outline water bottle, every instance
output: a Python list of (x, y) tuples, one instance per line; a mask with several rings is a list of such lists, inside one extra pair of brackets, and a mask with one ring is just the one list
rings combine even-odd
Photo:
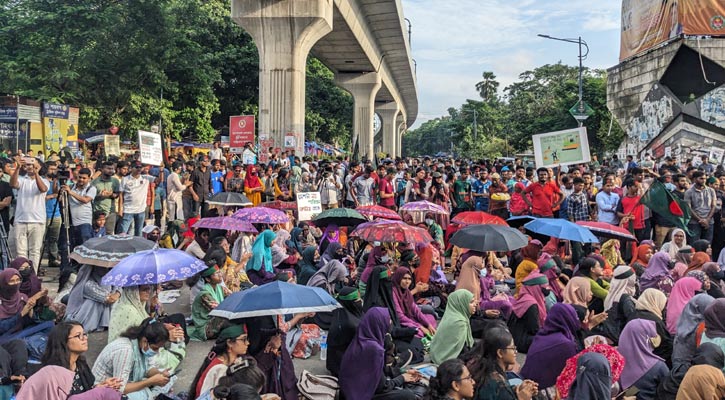
[(327, 357), (327, 334), (323, 333), (321, 338), (320, 349), (320, 360), (322, 361), (326, 361)]

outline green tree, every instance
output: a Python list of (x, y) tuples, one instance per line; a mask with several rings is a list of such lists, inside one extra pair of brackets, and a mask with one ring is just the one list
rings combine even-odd
[(483, 80), (477, 83), (475, 87), (479, 94), (481, 98), (485, 101), (494, 99), (498, 99), (497, 91), (500, 85), (498, 81), (496, 81), (496, 77), (494, 73), (489, 71), (484, 71), (482, 75)]

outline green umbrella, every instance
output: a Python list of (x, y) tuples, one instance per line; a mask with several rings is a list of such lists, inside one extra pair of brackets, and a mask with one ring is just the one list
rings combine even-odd
[(345, 226), (355, 226), (361, 223), (369, 221), (364, 216), (354, 209), (344, 208), (335, 208), (333, 209), (328, 209), (323, 211), (312, 219), (312, 222), (317, 226), (326, 226), (330, 225)]

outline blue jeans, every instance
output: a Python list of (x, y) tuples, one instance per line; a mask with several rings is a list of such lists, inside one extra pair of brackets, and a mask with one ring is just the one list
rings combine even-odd
[(714, 229), (714, 224), (712, 223), (709, 224), (708, 228), (704, 228), (699, 223), (691, 221), (688, 225), (689, 230), (692, 234), (688, 236), (688, 244), (692, 245), (692, 242), (702, 239), (708, 240), (711, 244), (713, 239)]
[(121, 233), (125, 233), (130, 234), (130, 229), (131, 221), (135, 222), (134, 223), (134, 236), (141, 236), (143, 225), (144, 227), (145, 212), (139, 213), (124, 213), (123, 217), (122, 217), (120, 229)]
[(72, 226), (72, 246), (74, 247), (78, 246), (82, 244), (89, 239), (93, 237), (92, 225), (90, 224), (83, 224), (76, 226)]

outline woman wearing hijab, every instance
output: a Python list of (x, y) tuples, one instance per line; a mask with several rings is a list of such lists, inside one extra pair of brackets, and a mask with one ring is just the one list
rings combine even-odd
[(310, 278), (306, 284), (306, 286), (317, 287), (324, 289), (333, 296), (337, 293), (338, 288), (344, 284), (347, 278), (347, 269), (342, 263), (336, 260), (332, 260), (325, 265), (320, 269)]
[(707, 289), (707, 293), (714, 298), (721, 298), (725, 297), (725, 293), (723, 293), (722, 286), (722, 280), (725, 274), (720, 268), (718, 264), (714, 262), (706, 262), (702, 267), (702, 271), (708, 276), (709, 280), (709, 289)]
[(698, 365), (690, 368), (682, 381), (681, 385), (677, 394), (676, 400), (721, 400), (725, 395), (725, 375), (723, 375), (722, 370), (708, 365)]
[(199, 341), (214, 339), (219, 333), (218, 324), (212, 323), (209, 313), (217, 307), (224, 299), (228, 293), (222, 285), (221, 272), (215, 260), (209, 260), (207, 263), (208, 268), (201, 273), (201, 276), (204, 281), (204, 286), (194, 300), (191, 307), (191, 318), (193, 322), (193, 326), (189, 333), (191, 339)]
[(575, 307), (579, 307), (586, 310), (590, 301), (592, 300), (593, 294), (592, 296), (591, 285), (589, 279), (581, 276), (574, 276), (566, 286), (563, 293), (563, 299), (565, 304), (570, 304)]
[(674, 259), (674, 266), (671, 272), (673, 279), (676, 281), (685, 276), (689, 265), (695, 252), (693, 248), (688, 245), (683, 245), (678, 251)]
[(637, 247), (635, 255), (632, 260), (630, 266), (636, 273), (639, 278), (644, 274), (645, 270), (648, 266), (651, 259), (653, 255), (653, 248), (650, 246), (645, 244), (641, 244)]
[[(565, 286), (559, 278), (560, 274), (559, 266), (557, 265), (556, 258), (547, 253), (542, 253), (537, 262), (540, 272), (546, 276), (549, 282), (549, 286), (557, 303), (563, 301), (563, 291)], [(548, 296), (549, 300), (552, 296)], [(547, 306), (549, 305), (547, 301)]]
[(635, 319), (643, 319), (653, 321), (655, 324), (657, 333), (662, 341), (654, 351), (657, 356), (663, 358), (667, 363), (671, 362), (672, 346), (673, 339), (666, 326), (663, 316), (667, 301), (667, 297), (660, 290), (650, 288), (644, 291), (639, 298), (635, 300), (635, 307), (636, 311), (629, 317), (628, 323)]
[(356, 333), (352, 341), (345, 352), (340, 366), (339, 381), (341, 390), (347, 400), (371, 400), (394, 399), (415, 400), (415, 395), (411, 392), (402, 388), (405, 383), (416, 381), (415, 375), (410, 372), (394, 374), (394, 368), (386, 368), (385, 337), (390, 328), (390, 319), (388, 310), (381, 307), (373, 307), (366, 312), (361, 320)]
[(288, 248), (296, 250), (299, 254), (303, 254), (304, 247), (302, 239), (303, 230), (299, 227), (294, 227), (290, 233), (290, 238), (285, 242)]
[(266, 283), (273, 282), (276, 278), (272, 257), (272, 247), (276, 234), (272, 231), (268, 229), (258, 235), (252, 247), (252, 254), (245, 267), (249, 279), (256, 285), (262, 285)]
[(695, 270), (700, 270), (702, 266), (706, 263), (711, 261), (710, 256), (703, 252), (697, 252), (694, 253), (686, 271), (689, 272)]
[(69, 296), (66, 311), (66, 320), (72, 321), (76, 321), (83, 325), (87, 332), (91, 332), (108, 327), (110, 319), (112, 305), (116, 303), (121, 297), (121, 292), (112, 290), (112, 287), (101, 284), (102, 278), (110, 269), (87, 265), (83, 265), (80, 269), (75, 284), (71, 290)]
[(317, 265), (319, 254), (316, 247), (312, 246), (307, 246), (301, 253), (302, 256), (300, 260), (297, 264), (297, 283), (305, 286), (309, 280), (319, 269)]
[(700, 343), (712, 343), (718, 345), (725, 353), (725, 319), (723, 319), (723, 315), (725, 315), (725, 299), (716, 299), (705, 309), (704, 318), (704, 331), (700, 337)]
[(674, 339), (672, 358), (673, 366), (673, 371), (680, 365), (688, 365), (697, 347), (696, 331), (698, 327), (704, 320), (704, 315), (706, 308), (716, 300), (707, 294), (704, 293), (696, 295), (690, 299), (678, 318), (676, 335)]
[(475, 299), (472, 293), (464, 289), (454, 291), (449, 295), (445, 312), (430, 346), (430, 353), (431, 359), (434, 363), (439, 364), (449, 359), (456, 358), (462, 353), (471, 348), (474, 344), (470, 322), (470, 317), (475, 312), (476, 306)]
[(482, 311), (487, 318), (497, 318), (502, 315), (506, 319), (511, 315), (511, 303), (507, 295), (503, 295), (491, 296), (491, 291), (494, 287), (496, 281), (490, 276), (488, 268), (484, 264), (483, 257), (476, 255), (472, 255), (463, 261), (456, 285), (456, 290), (465, 289), (473, 293), (478, 305), (478, 309)]
[(284, 400), (298, 400), (299, 392), (297, 388), (297, 380), (293, 362), (290, 354), (286, 346), (286, 333), (289, 328), (297, 324), (301, 319), (313, 315), (306, 313), (294, 315), (290, 321), (285, 322), (281, 316), (274, 317), (270, 316), (253, 317), (245, 320), (250, 341), (247, 353), (252, 355), (256, 359), (258, 368), (264, 373), (265, 382), (262, 393), (275, 393)]
[(611, 368), (608, 360), (604, 355), (597, 353), (586, 353), (577, 359), (577, 368), (576, 377), (572, 385), (567, 399), (574, 400), (584, 400), (586, 399), (599, 400), (611, 399), (612, 395), (611, 391), (612, 381)]
[(337, 297), (338, 301), (342, 307), (335, 309), (332, 313), (332, 318), (327, 341), (328, 347), (328, 356), (326, 362), (326, 367), (334, 376), (338, 376), (340, 369), (340, 365), (344, 354), (352, 340), (363, 315), (362, 302), (359, 291), (351, 287), (343, 287)]
[(27, 296), (19, 291), (22, 278), (16, 269), (8, 268), (0, 272), (0, 336), (17, 332), (23, 328), (25, 317), (31, 313), (33, 306), (30, 302)]
[(604, 303), (607, 319), (592, 329), (590, 333), (601, 335), (607, 338), (615, 345), (617, 344), (621, 331), (636, 311), (636, 306), (634, 298), (636, 291), (636, 274), (628, 265), (622, 265), (615, 269), (611, 283), (609, 293)]
[(612, 272), (611, 268), (612, 269), (618, 266), (626, 264), (623, 259), (621, 255), (620, 248), (620, 241), (616, 239), (610, 239), (601, 245), (600, 253), (603, 257), (610, 268), (610, 272)]
[(712, 343), (704, 343), (695, 349), (691, 359), (684, 363), (680, 363), (676, 361), (674, 366), (667, 377), (662, 382), (658, 387), (657, 394), (659, 400), (676, 400), (677, 395), (682, 382), (687, 372), (692, 366), (701, 365), (709, 365), (721, 371), (725, 366), (725, 353), (716, 345)]
[(524, 280), (530, 273), (538, 268), (537, 261), (539, 257), (539, 253), (542, 247), (541, 243), (537, 240), (532, 240), (528, 245), (521, 249), (520, 254), (523, 258), (515, 270), (515, 277), (516, 293), (518, 293)]
[(675, 334), (677, 331), (677, 322), (683, 310), (691, 298), (695, 296), (696, 293), (702, 290), (703, 284), (698, 279), (691, 277), (686, 277), (677, 281), (674, 286), (671, 294), (667, 302), (666, 321), (667, 330), (671, 334)]
[(668, 375), (669, 371), (663, 359), (654, 354), (653, 350), (658, 346), (660, 341), (654, 321), (640, 319), (634, 319), (627, 324), (622, 332), (619, 342), (618, 350), (626, 360), (620, 380), (622, 389), (627, 390), (632, 387), (638, 388), (637, 399), (648, 400), (656, 398), (656, 392), (658, 384)]
[(31, 400), (35, 399), (52, 400), (121, 400), (121, 393), (109, 387), (100, 386), (81, 394), (68, 395), (72, 392), (74, 384), (74, 372), (61, 366), (51, 365), (42, 368), (28, 379), (21, 387), (17, 395), (17, 400)]
[(284, 201), (292, 201), (294, 196), (293, 189), (291, 183), (289, 179), (289, 170), (285, 168), (282, 168), (273, 182), (274, 186), (274, 190), (275, 200)]
[(536, 271), (533, 272), (524, 280), (517, 298), (513, 304), (513, 312), (508, 321), (508, 327), (513, 337), (519, 352), (523, 353), (527, 353), (534, 337), (541, 327), (542, 327), (547, 316), (545, 298), (548, 294), (548, 279), (543, 275)]
[(262, 193), (265, 192), (265, 186), (262, 180), (258, 175), (258, 170), (256, 166), (251, 164), (247, 166), (246, 173), (244, 181), (244, 192), (246, 196), (255, 207), (261, 203), (262, 197)]
[(674, 284), (670, 269), (670, 261), (668, 253), (658, 252), (652, 256), (648, 265), (644, 273), (640, 279), (640, 286), (643, 291), (650, 288), (656, 288), (667, 294), (671, 292), (673, 284)]
[(343, 244), (342, 245), (340, 238), (340, 232), (338, 226), (333, 224), (329, 224), (325, 229), (320, 239), (318, 251), (319, 249), (320, 254), (328, 254), (327, 247), (333, 243), (339, 244), (341, 248)]
[(22, 279), (19, 289), (20, 292), (30, 298), (41, 290), (41, 280), (37, 277), (32, 261), (24, 257), (17, 257), (11, 262), (9, 267), (18, 271)]
[(660, 250), (662, 252), (668, 253), (671, 260), (675, 260), (677, 254), (680, 249), (687, 244), (686, 241), (686, 235), (684, 229), (676, 228), (671, 231), (670, 237), (670, 241), (663, 244)]
[(526, 361), (520, 373), (523, 377), (537, 382), (542, 390), (546, 390), (556, 384), (556, 379), (563, 369), (567, 360), (578, 352), (577, 333), (581, 329), (581, 324), (574, 308), (570, 305), (557, 303), (551, 309), (541, 329), (534, 338), (528, 351)]
[(412, 281), (412, 274), (408, 268), (402, 267), (398, 267), (392, 277), (393, 291), (393, 298), (395, 306), (395, 310), (402, 326), (415, 328), (417, 332), (416, 336), (421, 337), (428, 335), (434, 335), (436, 331), (436, 323), (435, 318), (431, 315), (423, 314), (415, 301), (410, 289)]
[(317, 263), (317, 267), (320, 268), (325, 265), (329, 262), (333, 260), (341, 260), (344, 255), (344, 250), (342, 245), (338, 242), (332, 242), (323, 250), (318, 250), (320, 253), (320, 258)]

